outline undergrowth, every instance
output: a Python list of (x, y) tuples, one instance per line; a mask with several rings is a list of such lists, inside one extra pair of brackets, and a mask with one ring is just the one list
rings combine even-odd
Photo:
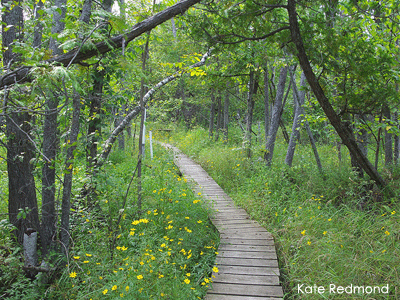
[[(131, 188), (126, 192), (135, 167), (137, 154), (132, 156), (125, 152), (116, 151), (111, 154), (109, 162), (97, 178), (97, 199), (100, 205), (100, 211), (87, 210), (78, 200), (74, 201), (71, 219), (71, 235), (72, 245), (68, 257), (63, 262), (65, 267), (59, 268), (50, 275), (51, 279), (50, 285), (41, 283), (39, 278), (32, 281), (25, 278), (22, 269), (22, 251), (13, 244), (10, 237), (11, 228), (4, 219), (0, 224), (0, 298), (9, 299), (142, 299), (202, 299), (212, 280), (211, 275), (219, 241), (215, 228), (209, 221), (209, 212), (203, 204), (201, 194), (194, 194), (188, 185), (185, 178), (180, 176), (172, 160), (172, 155), (159, 147), (155, 147), (155, 158), (151, 159), (146, 155), (142, 180), (143, 188), (143, 204), (140, 211), (137, 206), (137, 181), (133, 180)], [(79, 195), (79, 188), (85, 181), (84, 167), (77, 167), (74, 191)], [(127, 194), (127, 202), (123, 206)]]
[[(337, 158), (337, 149), (331, 145), (317, 145), (324, 169), (324, 177), (318, 172), (310, 145), (298, 145), (292, 169), (284, 164), (287, 145), (282, 141), (277, 141), (272, 167), (266, 167), (262, 159), (264, 145), (256, 143), (252, 148), (252, 159), (246, 158), (241, 141), (227, 142), (210, 140), (206, 131), (200, 127), (187, 132), (177, 129), (169, 141), (174, 143), (182, 150), (195, 158), (238, 204), (245, 208), (250, 215), (264, 226), (274, 235), (277, 248), (281, 273), (281, 282), (284, 288), (285, 299), (400, 299), (400, 233), (400, 205), (398, 199), (387, 199), (377, 188), (370, 190), (371, 184), (367, 179), (358, 177), (350, 168), (348, 153), (343, 150), (341, 164)], [(305, 286), (324, 286), (327, 292), (331, 283), (337, 286), (381, 286), (389, 285), (389, 293), (340, 294), (318, 293), (303, 294)], [(385, 177), (398, 195), (400, 168), (396, 166), (390, 172), (386, 169), (381, 173), (391, 174)], [(303, 284), (302, 289), (297, 289)]]

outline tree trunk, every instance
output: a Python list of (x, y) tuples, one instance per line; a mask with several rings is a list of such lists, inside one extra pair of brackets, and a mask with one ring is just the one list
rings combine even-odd
[[(117, 116), (115, 123), (115, 127), (116, 127), (121, 123), (124, 118), (124, 114), (126, 113), (126, 105), (124, 104), (122, 104), (121, 108), (118, 109)], [(126, 150), (125, 149), (125, 135), (123, 130), (119, 135), (118, 138), (118, 149), (122, 151)]]
[(8, 182), (9, 199), (8, 200), (8, 210), (10, 223), (16, 227), (16, 234), (17, 240), (22, 246), (24, 233), (28, 228), (32, 228), (38, 232), (40, 228), (34, 176), (32, 175), (33, 167), (31, 160), (35, 158), (35, 149), (31, 138), (27, 137), (32, 129), (30, 124), (31, 118), (28, 112), (12, 112), (7, 114), (6, 126), (7, 142), (7, 160)]
[[(378, 169), (379, 159), (380, 144), (381, 138), (382, 127), (379, 127), (377, 135), (377, 141), (375, 155), (375, 167), (376, 171)], [(382, 119), (382, 114), (380, 114), (379, 120), (379, 124), (381, 125)]]
[(288, 66), (286, 66), (281, 68), (278, 86), (277, 88), (275, 101), (272, 114), (271, 121), (270, 129), (268, 134), (268, 138), (266, 144), (266, 151), (264, 155), (264, 159), (268, 167), (272, 164), (273, 153), (274, 151), (275, 142), (279, 126), (279, 122), (281, 117), (283, 106), (283, 98), (285, 90), (286, 78), (287, 78)]
[(95, 162), (97, 155), (97, 149), (100, 139), (102, 132), (101, 128), (102, 112), (102, 92), (104, 81), (104, 76), (105, 74), (104, 69), (100, 71), (92, 73), (93, 79), (93, 87), (91, 92), (89, 96), (90, 98), (90, 104), (88, 120), (87, 141), (86, 154), (87, 172), (88, 174), (92, 173)]
[[(8, 183), (8, 206), (9, 220), (16, 228), (15, 233), (17, 241), (22, 245), (24, 234), (27, 228), (32, 228), (36, 231), (40, 230), (35, 182), (32, 172), (33, 168), (31, 161), (35, 156), (35, 149), (33, 141), (30, 137), (31, 125), (31, 117), (28, 112), (20, 111), (17, 110), (13, 112), (9, 111), (5, 111), (6, 115), (7, 159)], [(13, 46), (14, 42), (23, 40), (23, 32), (24, 26), (23, 13), (21, 1), (7, 0), (2, 0), (1, 3), (3, 8), (2, 17), (2, 36), (3, 58), (3, 68), (10, 69), (13, 63), (19, 63), (19, 56), (13, 52)], [(4, 107), (7, 107), (8, 100), (12, 97), (21, 102), (25, 102), (24, 96), (26, 92), (25, 88), (17, 91), (6, 91)]]
[(210, 112), (209, 129), (209, 138), (212, 138), (213, 136), (214, 127), (215, 111), (215, 100), (214, 89), (212, 89), (211, 92), (211, 103)]
[(67, 148), (64, 172), (63, 188), (62, 201), (61, 214), (62, 212), (61, 221), (61, 226), (60, 237), (62, 248), (62, 252), (66, 255), (68, 254), (70, 233), (69, 231), (70, 215), (70, 209), (71, 205), (70, 201), (71, 197), (72, 182), (73, 172), (74, 151), (76, 148), (77, 138), (79, 133), (80, 119), (80, 95), (75, 92), (73, 99), (73, 113)]
[[(143, 141), (144, 130), (145, 114), (145, 104), (144, 100), (145, 92), (144, 78), (141, 79), (140, 99), (140, 103), (141, 119), (139, 135), (139, 143), (138, 166), (138, 197), (137, 204), (138, 210), (141, 210), (142, 204), (142, 162), (144, 155), (144, 148), (142, 147)], [(149, 51), (150, 31), (147, 33), (147, 37), (142, 56), (142, 71), (145, 75), (146, 68), (146, 64), (148, 56)]]
[[(305, 88), (306, 79), (304, 73), (301, 74), (300, 86), (302, 89), (298, 93), (294, 92), (293, 94), (294, 100), (294, 112), (295, 110), (293, 121), (292, 130), (290, 138), (287, 152), (285, 162), (287, 165), (292, 166), (292, 163), (295, 151), (297, 141), (299, 138), (300, 132), (301, 122), (303, 118), (301, 111), (302, 106), (304, 103), (305, 97), (305, 93), (304, 86)], [(291, 79), (292, 81), (293, 91), (297, 90), (297, 87), (294, 76), (292, 72), (290, 72)]]
[[(57, 219), (55, 208), (55, 190), (56, 168), (55, 164), (57, 152), (59, 144), (59, 138), (57, 134), (58, 128), (57, 118), (58, 116), (58, 107), (60, 95), (59, 91), (51, 91), (52, 95), (47, 100), (44, 119), (43, 134), (43, 154), (50, 160), (44, 163), (42, 170), (42, 214), (41, 233), (42, 255), (45, 257), (54, 246), (53, 240), (55, 236)], [(67, 0), (55, 0), (55, 6), (61, 11), (55, 10), (53, 14), (53, 19), (52, 34), (59, 34), (64, 30), (65, 26), (66, 4)], [(59, 44), (55, 39), (51, 38), (49, 47), (52, 51), (53, 55), (59, 55), (63, 51), (59, 48)]]
[[(399, 142), (399, 137), (396, 133), (394, 136), (394, 164), (398, 165), (399, 155), (399, 149), (400, 147)], [(394, 115), (394, 122), (397, 129), (399, 128), (398, 121), (398, 113), (396, 110), (393, 115)]]
[[(224, 104), (223, 123), (224, 142), (226, 145), (228, 142), (228, 133), (229, 115), (229, 95), (228, 90), (226, 93)], [(227, 84), (227, 90), (229, 89), (229, 84)]]
[[(354, 139), (352, 138), (351, 129), (344, 124), (331, 105), (319, 83), (319, 82), (312, 69), (304, 47), (297, 18), (296, 5), (296, 0), (289, 0), (287, 7), (289, 15), (290, 29), (292, 38), (297, 50), (297, 55), (301, 66), (306, 76), (308, 82), (315, 96), (331, 123), (342, 140), (359, 164), (375, 183), (382, 188), (386, 188), (386, 183), (377, 171), (372, 165), (369, 160), (365, 157)], [(390, 190), (389, 193), (393, 194)]]
[[(393, 164), (393, 146), (392, 135), (393, 134), (389, 133), (388, 129), (385, 129), (385, 166), (387, 167)], [(391, 116), (390, 109), (386, 104), (383, 109), (383, 112), (387, 126), (390, 124)]]
[(245, 141), (246, 155), (249, 159), (251, 157), (252, 135), (253, 112), (255, 102), (254, 98), (255, 76), (255, 71), (251, 69), (250, 71), (248, 89), (247, 104), (246, 125), (246, 136)]
[(269, 104), (270, 106), (269, 99), (269, 79), (268, 62), (265, 63), (264, 74), (264, 125), (265, 141), (267, 141), (269, 128), (270, 124), (270, 115)]
[(50, 161), (45, 161), (42, 170), (42, 219), (40, 235), (41, 235), (42, 253), (45, 257), (53, 247), (55, 243), (53, 243), (55, 235), (57, 218), (55, 208), (55, 190), (56, 168), (55, 164), (57, 152), (59, 144), (59, 138), (57, 134), (58, 124), (57, 120), (58, 112), (58, 105), (59, 101), (57, 92), (54, 92), (53, 95), (48, 98), (44, 119), (43, 132), (43, 153)]
[(41, 22), (41, 14), (38, 13), (38, 11), (42, 9), (44, 5), (44, 4), (43, 0), (37, 0), (39, 1), (35, 1), (34, 12), (34, 17), (36, 21), (35, 27), (34, 31), (33, 44), (32, 44), (34, 48), (38, 48), (41, 46), (42, 40), (42, 36), (43, 26)]
[(216, 130), (215, 141), (218, 141), (219, 139), (219, 135), (222, 128), (223, 117), (222, 113), (223, 113), (222, 105), (222, 101), (220, 93), (217, 97), (217, 121)]

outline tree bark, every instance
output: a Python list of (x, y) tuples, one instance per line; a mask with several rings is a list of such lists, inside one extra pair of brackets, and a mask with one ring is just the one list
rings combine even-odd
[[(392, 134), (388, 132), (388, 131), (385, 127), (385, 166), (387, 167), (393, 164), (393, 145)], [(390, 109), (386, 104), (383, 109), (383, 113), (385, 118), (386, 124), (390, 124), (391, 116)]]
[[(32, 173), (33, 169), (31, 161), (35, 156), (35, 149), (32, 138), (29, 137), (31, 129), (31, 117), (28, 112), (18, 110), (13, 108), (14, 111), (6, 111), (7, 160), (8, 182), (8, 211), (10, 223), (16, 227), (15, 233), (17, 241), (22, 245), (24, 233), (27, 228), (32, 228), (37, 232), (40, 228), (36, 193), (35, 180)], [(19, 63), (19, 56), (13, 52), (13, 46), (14, 42), (23, 40), (23, 31), (24, 25), (21, 1), (7, 0), (2, 0), (1, 3), (3, 8), (2, 17), (2, 43), (3, 51), (3, 65), (5, 69), (10, 69), (14, 63)], [(27, 90), (23, 89), (12, 91), (6, 91), (4, 107), (6, 108), (8, 100), (13, 97), (22, 102), (27, 100), (23, 98)]]
[(217, 121), (216, 130), (215, 141), (218, 141), (219, 139), (219, 135), (221, 131), (222, 127), (223, 117), (222, 113), (223, 113), (222, 105), (222, 101), (221, 96), (219, 91), (219, 95), (217, 97)]
[[(399, 149), (400, 147), (399, 142), (399, 137), (396, 133), (394, 136), (394, 164), (398, 165), (399, 155)], [(396, 110), (393, 115), (394, 115), (394, 122), (396, 127), (399, 128), (398, 121), (398, 113)]]
[(297, 18), (296, 5), (296, 0), (288, 0), (287, 10), (288, 8), (291, 36), (297, 50), (297, 55), (301, 66), (306, 76), (308, 82), (315, 96), (331, 123), (342, 140), (342, 141), (353, 155), (359, 164), (375, 183), (382, 188), (386, 188), (386, 183), (367, 158), (363, 154), (356, 142), (352, 137), (351, 131), (341, 120), (334, 110), (331, 104), (327, 98), (318, 80), (313, 71), (304, 47)]
[[(310, 142), (317, 165), (318, 169), (321, 174), (323, 174), (323, 171), (321, 162), (316, 145), (309, 123), (307, 119), (306, 118), (304, 123)], [(303, 104), (304, 102), (305, 93), (304, 91), (304, 95), (298, 91), (297, 86), (294, 81), (294, 77), (293, 80), (293, 91), (296, 96), (295, 101), (297, 101), (297, 106), (299, 110), (299, 115), (305, 116), (305, 112), (303, 107), (298, 100), (302, 98), (303, 96)], [(303, 77), (305, 81), (305, 76), (303, 71), (302, 75), (302, 79)], [(303, 85), (306, 82), (302, 82)]]
[[(228, 142), (228, 134), (229, 116), (229, 95), (228, 91), (227, 91), (225, 96), (224, 105), (223, 121), (223, 125), (224, 143), (227, 144)], [(229, 89), (229, 82), (227, 85), (227, 90)]]
[[(105, 41), (97, 43), (90, 50), (74, 49), (66, 53), (42, 62), (45, 64), (58, 63), (64, 66), (68, 66), (71, 62), (74, 64), (80, 63), (89, 58), (103, 54), (115, 49), (122, 48), (123, 40), (125, 39), (126, 44), (144, 33), (149, 31), (154, 28), (175, 16), (184, 13), (189, 8), (199, 2), (201, 0), (183, 0), (175, 4), (137, 24), (131, 28), (128, 32), (110, 38)], [(21, 84), (33, 80), (29, 73), (32, 68), (31, 66), (23, 66), (0, 77), (0, 89), (4, 89), (5, 86), (9, 86), (15, 84), (16, 82)], [(10, 0), (3, 0), (3, 2), (14, 2)]]
[(267, 141), (269, 128), (270, 124), (270, 115), (269, 104), (270, 106), (269, 99), (269, 79), (268, 62), (265, 63), (264, 74), (264, 125), (265, 141)]
[[(298, 93), (296, 92), (293, 93), (294, 103), (294, 112), (295, 110), (293, 121), (292, 130), (285, 160), (285, 163), (291, 167), (295, 151), (297, 140), (299, 139), (301, 123), (303, 116), (302, 118), (301, 108), (304, 103), (305, 97), (305, 90), (301, 89)], [(293, 91), (297, 91), (297, 85), (295, 81), (294, 74), (290, 71), (290, 76), (292, 81)], [(300, 87), (305, 88), (306, 79), (304, 73), (301, 74)]]
[(272, 114), (271, 121), (270, 129), (268, 134), (268, 138), (266, 144), (266, 151), (264, 155), (264, 159), (268, 167), (272, 164), (273, 153), (277, 134), (279, 126), (279, 122), (281, 117), (283, 106), (283, 98), (285, 90), (286, 78), (287, 78), (288, 66), (286, 66), (281, 68), (278, 86), (277, 88), (275, 101)]
[[(49, 251), (54, 247), (54, 240), (56, 229), (57, 218), (55, 208), (55, 201), (56, 157), (59, 144), (59, 138), (57, 134), (58, 128), (57, 117), (58, 119), (58, 105), (60, 101), (60, 92), (54, 89), (47, 101), (44, 119), (43, 132), (43, 154), (50, 160), (44, 163), (42, 170), (42, 212), (41, 235), (42, 253), (44, 257), (48, 255)], [(54, 5), (58, 8), (53, 12), (53, 21), (52, 34), (59, 34), (64, 30), (65, 26), (66, 4), (67, 0), (56, 0)], [(49, 47), (54, 55), (59, 55), (63, 51), (59, 48), (59, 44), (55, 39), (51, 38)], [(61, 15), (58, 10), (60, 8)]]
[(247, 104), (246, 125), (246, 136), (245, 141), (246, 155), (249, 159), (251, 156), (252, 136), (252, 132), (253, 114), (255, 101), (254, 98), (255, 79), (256, 81), (255, 75), (255, 71), (251, 69), (250, 71), (248, 87)]
[(209, 138), (212, 138), (213, 136), (214, 128), (215, 110), (215, 100), (214, 89), (211, 89), (211, 103), (210, 112), (209, 129)]
[[(144, 97), (146, 92), (145, 87), (144, 76), (141, 80), (140, 99), (140, 103), (141, 119), (139, 135), (139, 146), (138, 163), (137, 168), (138, 172), (137, 176), (138, 180), (138, 197), (137, 204), (138, 210), (141, 210), (142, 204), (142, 163), (144, 156), (144, 150), (145, 150), (143, 146), (144, 142), (143, 137), (144, 139), (144, 133), (145, 119), (146, 115)], [(146, 64), (149, 53), (150, 30), (147, 34), (146, 42), (143, 50), (142, 57), (142, 73), (145, 74), (146, 72)]]
[(43, 0), (37, 0), (39, 1), (35, 1), (34, 12), (34, 17), (36, 21), (34, 33), (33, 42), (33, 46), (34, 48), (38, 48), (41, 46), (42, 40), (42, 35), (43, 27), (41, 17), (41, 15), (37, 12), (43, 8), (44, 4)]
[(63, 188), (62, 201), (61, 214), (62, 212), (61, 221), (61, 225), (60, 238), (62, 247), (62, 251), (66, 256), (69, 250), (70, 232), (69, 233), (70, 225), (69, 227), (70, 221), (71, 194), (73, 173), (74, 168), (73, 164), (74, 158), (74, 151), (77, 146), (77, 138), (79, 133), (80, 121), (80, 108), (81, 104), (80, 95), (75, 93), (73, 97), (73, 113), (66, 154), (66, 158), (65, 162), (64, 173)]
[(43, 153), (50, 161), (45, 161), (42, 170), (42, 219), (40, 235), (41, 235), (42, 253), (45, 257), (51, 249), (55, 235), (57, 218), (55, 208), (55, 192), (56, 166), (55, 164), (57, 152), (59, 144), (59, 139), (57, 134), (58, 124), (57, 120), (58, 112), (58, 105), (59, 101), (57, 92), (53, 92), (53, 95), (49, 97), (46, 106), (43, 129)]
[(32, 228), (38, 232), (40, 228), (36, 192), (35, 180), (32, 174), (33, 168), (31, 161), (35, 156), (35, 149), (31, 139), (27, 138), (31, 131), (31, 117), (28, 112), (11, 112), (7, 114), (6, 126), (7, 142), (7, 160), (8, 182), (9, 199), (8, 200), (8, 210), (10, 223), (16, 227), (16, 234), (17, 240), (22, 246), (24, 233), (27, 228)]

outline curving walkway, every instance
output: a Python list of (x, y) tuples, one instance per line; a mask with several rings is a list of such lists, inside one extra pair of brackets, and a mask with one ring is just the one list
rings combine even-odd
[(246, 211), (235, 206), (234, 202), (211, 177), (205, 172), (203, 168), (181, 152), (177, 148), (167, 144), (163, 144), (166, 148), (171, 148), (175, 153), (175, 163), (187, 179), (192, 180), (197, 184), (196, 191), (200, 191), (205, 199), (215, 210), (211, 220), (220, 233), (220, 244), (216, 261), (219, 272), (214, 274), (212, 288), (207, 292), (206, 300), (272, 300), (283, 299), (283, 292), (279, 282), (279, 270), (273, 236), (256, 222), (251, 220)]

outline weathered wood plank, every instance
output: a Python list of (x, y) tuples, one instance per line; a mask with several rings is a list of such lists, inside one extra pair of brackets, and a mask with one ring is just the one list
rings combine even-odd
[(243, 258), (264, 259), (277, 259), (276, 252), (275, 254), (275, 249), (264, 251), (259, 252), (253, 251), (246, 251), (242, 250), (242, 251), (226, 249), (227, 250), (218, 251), (220, 257), (233, 258)]
[(276, 251), (274, 245), (266, 246), (246, 245), (242, 245), (224, 244), (220, 244), (218, 251), (230, 250), (243, 251), (247, 251), (260, 252), (267, 251), (271, 252), (272, 251)]
[(214, 284), (215, 282), (222, 283), (242, 284), (263, 285), (279, 285), (279, 278), (276, 276), (256, 276), (252, 275), (234, 274), (218, 274), (213, 280)]
[(255, 276), (256, 275), (267, 276), (271, 276), (275, 275), (279, 276), (280, 274), (279, 268), (260, 267), (256, 267), (252, 266), (253, 267), (243, 266), (234, 266), (220, 265), (222, 266), (218, 266), (219, 271), (218, 274), (230, 274), (247, 275), (251, 275)]
[(227, 238), (223, 238), (221, 239), (220, 240), (220, 244), (225, 245), (223, 244), (234, 245), (243, 245), (262, 246), (273, 246), (274, 244), (273, 240), (266, 240), (268, 239), (263, 240), (255, 239), (257, 240), (247, 239), (241, 239)]
[(212, 283), (212, 289), (207, 292), (210, 294), (237, 295), (238, 296), (254, 296), (261, 297), (270, 296), (283, 297), (282, 287), (278, 286), (264, 286), (254, 285), (234, 284), (216, 283)]
[(216, 261), (217, 264), (223, 266), (221, 265), (236, 266), (243, 266), (254, 267), (252, 266), (258, 267), (256, 266), (263, 267), (278, 267), (278, 263), (277, 260), (273, 259), (262, 259), (240, 258), (230, 258), (217, 256)]
[(263, 297), (243, 296), (227, 295), (215, 294), (207, 294), (204, 300), (283, 300), (283, 298), (269, 297)]

